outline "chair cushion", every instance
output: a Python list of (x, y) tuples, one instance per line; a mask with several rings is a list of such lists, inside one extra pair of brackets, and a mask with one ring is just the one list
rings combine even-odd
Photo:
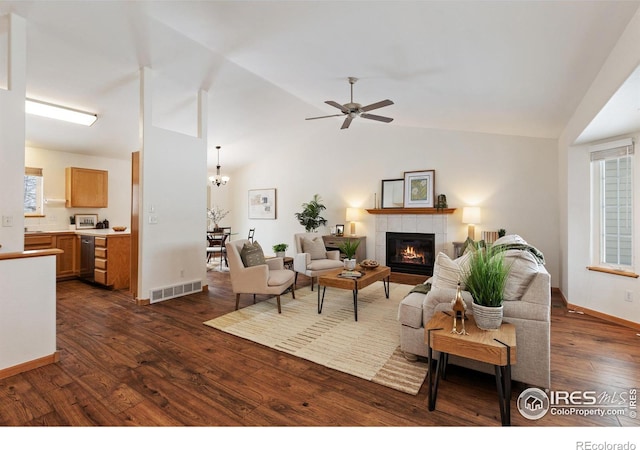
[(305, 237), (302, 242), (303, 253), (309, 253), (311, 260), (322, 259), (327, 259), (326, 250), (323, 239), (320, 237), (309, 238)]
[(292, 284), (295, 274), (293, 271), (284, 269), (282, 270), (270, 270), (267, 282), (268, 286), (278, 286)]
[(307, 271), (319, 271), (340, 268), (344, 266), (342, 261), (330, 259), (320, 259), (311, 261), (311, 263), (307, 265)]
[(252, 243), (245, 243), (240, 251), (240, 255), (243, 263), (245, 267), (249, 267), (266, 264), (263, 251), (257, 240)]

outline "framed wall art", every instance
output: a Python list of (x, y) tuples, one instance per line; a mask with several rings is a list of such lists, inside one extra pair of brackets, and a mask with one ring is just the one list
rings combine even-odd
[(91, 229), (96, 228), (97, 221), (99, 216), (95, 214), (76, 214), (75, 219), (76, 229)]
[(336, 227), (336, 236), (343, 236), (344, 234), (344, 225), (342, 224), (337, 224)]
[(423, 170), (421, 171), (414, 171), (404, 172), (404, 208), (430, 208), (434, 207), (434, 194), (435, 170)]
[(404, 205), (403, 197), (404, 191), (404, 179), (388, 179), (386, 180), (382, 180), (381, 201), (381, 208), (402, 208)]
[(249, 219), (276, 219), (276, 188), (270, 189), (256, 189), (248, 191), (248, 215)]

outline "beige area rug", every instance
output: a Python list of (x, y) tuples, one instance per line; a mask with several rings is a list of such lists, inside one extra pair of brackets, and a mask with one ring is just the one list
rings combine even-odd
[(400, 339), (400, 325), (397, 319), (397, 311), (399, 303), (413, 286), (390, 283), (390, 298), (386, 300), (382, 282), (377, 282), (358, 292), (358, 322), (354, 320), (352, 291), (327, 287), (321, 315), (317, 313), (317, 290), (312, 292), (309, 287), (296, 290), (296, 300), (292, 299), (288, 293), (281, 297), (282, 314), (278, 314), (275, 298), (266, 300), (203, 323), (208, 326), (299, 357), (415, 396), (424, 382), (427, 372), (427, 362), (410, 362), (403, 357), (399, 347)]

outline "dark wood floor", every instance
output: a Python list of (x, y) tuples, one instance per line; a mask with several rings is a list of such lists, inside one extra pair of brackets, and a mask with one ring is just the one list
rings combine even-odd
[[(365, 426), (388, 427), (441, 426), (499, 426), (499, 413), (493, 377), (451, 366), (446, 381), (441, 383), (436, 412), (428, 412), (426, 384), (417, 396), (408, 395), (244, 340), (205, 326), (201, 322), (233, 311), (235, 306), (227, 273), (208, 272), (210, 291), (148, 306), (136, 306), (127, 292), (115, 292), (93, 287), (79, 281), (59, 282), (57, 311), (59, 363), (0, 380), (0, 426), (94, 426)], [(554, 295), (552, 314), (552, 386), (554, 390), (607, 390), (639, 387), (640, 343), (635, 331), (584, 315), (571, 314)], [(611, 427), (639, 425), (627, 417), (546, 416), (535, 422), (522, 417), (515, 407), (515, 400), (525, 386), (515, 385), (513, 394), (512, 426), (602, 426)]]

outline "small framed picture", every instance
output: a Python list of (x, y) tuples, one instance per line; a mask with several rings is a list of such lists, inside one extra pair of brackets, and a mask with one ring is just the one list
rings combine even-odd
[(387, 179), (382, 181), (382, 193), (381, 208), (402, 208), (404, 205), (403, 199), (404, 191), (404, 179)]
[(344, 234), (344, 224), (337, 224), (336, 227), (336, 236), (343, 236)]
[(96, 228), (97, 221), (99, 216), (95, 214), (76, 214), (75, 219), (76, 229), (91, 229)]
[(404, 172), (404, 208), (434, 208), (434, 188), (435, 170), (423, 170), (421, 171), (416, 171)]

